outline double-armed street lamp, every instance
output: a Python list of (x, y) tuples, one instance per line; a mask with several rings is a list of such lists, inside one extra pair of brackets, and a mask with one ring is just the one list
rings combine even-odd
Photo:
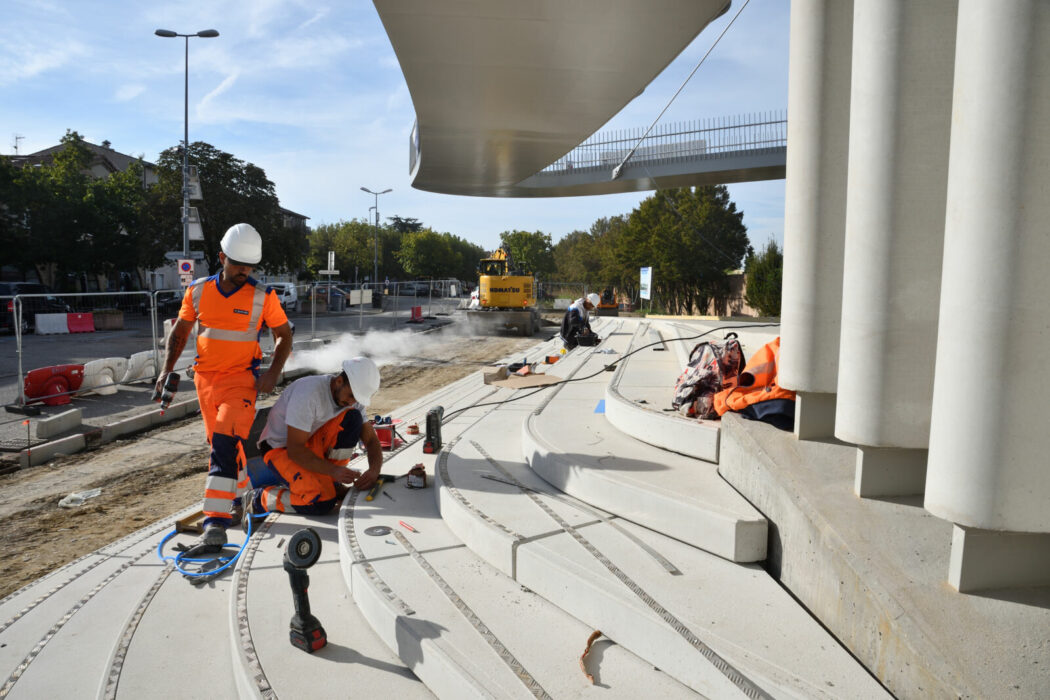
[(364, 187), (360, 187), (361, 190), (366, 192), (375, 196), (375, 217), (374, 240), (374, 267), (373, 284), (378, 284), (378, 228), (379, 219), (378, 204), (378, 196), (392, 191), (392, 189), (387, 189), (381, 192), (376, 192)]
[(210, 38), (219, 37), (219, 32), (213, 29), (202, 30), (192, 34), (180, 34), (170, 30), (156, 29), (155, 35), (166, 38), (185, 37), (185, 69), (184, 92), (184, 131), (183, 154), (183, 208), (182, 213), (183, 235), (183, 257), (189, 258), (189, 196), (188, 167), (188, 41), (190, 37)]

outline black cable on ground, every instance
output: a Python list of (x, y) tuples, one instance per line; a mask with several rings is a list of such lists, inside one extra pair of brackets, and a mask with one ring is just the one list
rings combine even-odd
[[(442, 423), (446, 422), (452, 417), (462, 412), (472, 408), (501, 405), (534, 395), (546, 389), (563, 385), (572, 382), (585, 380), (614, 369), (619, 362), (640, 351), (653, 346), (667, 342), (662, 339), (642, 346), (623, 355), (596, 372), (585, 376), (566, 379), (539, 387), (535, 390), (526, 394), (522, 394), (500, 401), (472, 404), (444, 414)], [(780, 323), (768, 323), (764, 324), (751, 324), (736, 326), (725, 326), (714, 328), (694, 336), (671, 339), (681, 341), (695, 340), (715, 332), (731, 330), (773, 327), (778, 327)]]

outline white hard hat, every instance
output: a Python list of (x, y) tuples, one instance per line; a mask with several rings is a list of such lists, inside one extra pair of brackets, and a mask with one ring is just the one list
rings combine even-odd
[(587, 295), (586, 299), (592, 306), (597, 307), (599, 303), (600, 299), (598, 294), (593, 292)]
[(262, 243), (261, 236), (254, 227), (246, 223), (238, 223), (228, 229), (221, 240), (220, 244), (222, 252), (229, 258), (236, 262), (254, 265), (260, 262), (262, 257)]
[(361, 356), (342, 361), (342, 369), (347, 377), (352, 392), (356, 401), (367, 406), (374, 395), (378, 390), (380, 385), (380, 374), (377, 366), (371, 359)]

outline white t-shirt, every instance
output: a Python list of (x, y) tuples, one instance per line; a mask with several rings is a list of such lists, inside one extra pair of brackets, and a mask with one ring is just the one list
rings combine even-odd
[[(265, 426), (260, 436), (260, 442), (266, 441), (271, 448), (285, 447), (287, 443), (287, 425), (312, 434), (344, 409), (333, 400), (330, 385), (333, 375), (317, 375), (300, 378), (286, 388), (271, 409)], [(352, 407), (364, 414), (365, 407), (356, 402)]]

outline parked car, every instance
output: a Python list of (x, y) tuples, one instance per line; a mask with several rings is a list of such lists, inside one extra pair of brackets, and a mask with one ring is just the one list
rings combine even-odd
[(294, 309), (298, 302), (297, 286), (293, 283), (272, 283), (270, 286), (276, 291), (280, 299), (282, 307), (286, 310)]
[[(13, 297), (18, 295), (43, 294), (49, 295), (44, 297), (26, 297), (21, 300), (22, 314), (22, 332), (27, 332), (36, 328), (36, 313), (69, 313), (73, 310), (69, 305), (57, 297), (52, 295), (52, 290), (43, 284), (22, 282), (0, 282), (0, 297)], [(14, 298), (4, 299), (0, 308), (4, 309), (0, 316), (0, 327), (13, 332), (15, 329)]]
[(424, 282), (404, 282), (399, 284), (398, 293), (399, 296), (430, 296), (430, 288), (428, 284)]
[[(156, 293), (157, 314), (159, 319), (173, 318), (177, 316), (181, 307), (184, 292), (172, 290), (173, 291), (161, 291)], [(144, 315), (150, 314), (150, 303), (144, 299), (139, 304), (139, 311)]]

